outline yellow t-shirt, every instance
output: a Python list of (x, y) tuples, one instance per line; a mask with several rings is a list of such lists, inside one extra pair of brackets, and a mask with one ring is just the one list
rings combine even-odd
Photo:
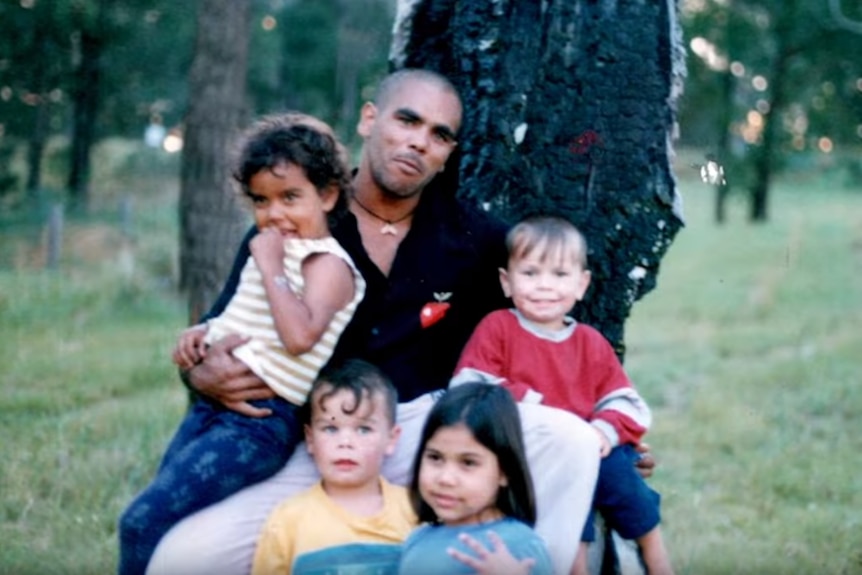
[(417, 518), (410, 504), (407, 489), (393, 485), (380, 478), (384, 504), (381, 512), (369, 517), (357, 516), (342, 508), (328, 497), (320, 483), (280, 504), (269, 516), (260, 536), (253, 561), (252, 575), (277, 575), (322, 572), (322, 566), (352, 567), (351, 573), (361, 573), (360, 566), (371, 572), (396, 572), (402, 542), (417, 524)]

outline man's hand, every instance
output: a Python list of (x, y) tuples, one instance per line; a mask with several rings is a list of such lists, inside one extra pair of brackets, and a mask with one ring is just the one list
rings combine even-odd
[(650, 450), (650, 446), (645, 443), (640, 443), (634, 447), (635, 449), (641, 456), (635, 464), (637, 472), (645, 479), (651, 477), (656, 466), (656, 462)]
[(232, 410), (250, 417), (263, 417), (271, 415), (271, 410), (253, 406), (247, 402), (252, 400), (273, 398), (276, 394), (242, 362), (232, 355), (232, 350), (248, 341), (248, 339), (237, 335), (229, 335), (209, 347), (203, 361), (190, 370), (187, 375), (187, 381), (193, 389)]
[(535, 559), (531, 558), (519, 560), (512, 556), (502, 539), (495, 532), (489, 532), (488, 536), (494, 549), (489, 550), (477, 540), (465, 534), (461, 534), (459, 538), (462, 542), (475, 552), (475, 556), (463, 553), (453, 548), (446, 549), (449, 555), (475, 570), (478, 575), (529, 575), (532, 567), (535, 563)]

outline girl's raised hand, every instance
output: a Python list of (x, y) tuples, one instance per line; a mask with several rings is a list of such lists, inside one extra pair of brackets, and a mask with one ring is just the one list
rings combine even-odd
[(284, 244), (284, 238), (279, 231), (273, 228), (265, 228), (251, 239), (249, 247), (256, 264), (262, 275), (279, 275), (283, 273)]
[(493, 549), (488, 549), (476, 539), (466, 534), (462, 534), (458, 537), (462, 542), (475, 552), (475, 556), (464, 553), (452, 548), (446, 549), (450, 556), (472, 568), (480, 575), (529, 575), (535, 562), (531, 557), (520, 560), (512, 556), (502, 539), (495, 532), (489, 532), (488, 535)]

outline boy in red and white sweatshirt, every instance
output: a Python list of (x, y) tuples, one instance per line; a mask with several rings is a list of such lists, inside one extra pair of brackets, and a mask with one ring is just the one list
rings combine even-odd
[[(636, 540), (650, 575), (669, 575), (673, 573), (660, 531), (659, 495), (649, 487), (635, 469), (634, 463), (638, 456), (635, 448), (650, 425), (652, 415), (647, 405), (634, 388), (607, 340), (594, 328), (576, 321), (567, 314), (582, 299), (591, 281), (586, 261), (587, 247), (584, 237), (571, 223), (562, 218), (542, 216), (527, 219), (513, 227), (506, 239), (509, 256), (507, 268), (499, 271), (504, 293), (513, 300), (514, 308), (492, 312), (480, 322), (462, 353), (450, 386), (472, 381), (495, 383), (506, 387), (518, 401), (538, 403), (567, 410), (590, 422), (600, 437), (602, 458), (593, 506), (601, 512), (606, 522), (624, 538)], [(587, 522), (572, 573), (587, 575), (586, 546), (595, 538), (592, 516)]]

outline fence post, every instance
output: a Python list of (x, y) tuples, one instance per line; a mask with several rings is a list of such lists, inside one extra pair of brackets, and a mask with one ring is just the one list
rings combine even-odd
[(48, 223), (48, 230), (47, 253), (46, 264), (48, 269), (58, 269), (62, 250), (63, 221), (64, 217), (63, 205), (60, 203), (56, 203), (51, 206)]
[(133, 199), (127, 194), (120, 199), (119, 208), (120, 231), (125, 239), (132, 239)]

